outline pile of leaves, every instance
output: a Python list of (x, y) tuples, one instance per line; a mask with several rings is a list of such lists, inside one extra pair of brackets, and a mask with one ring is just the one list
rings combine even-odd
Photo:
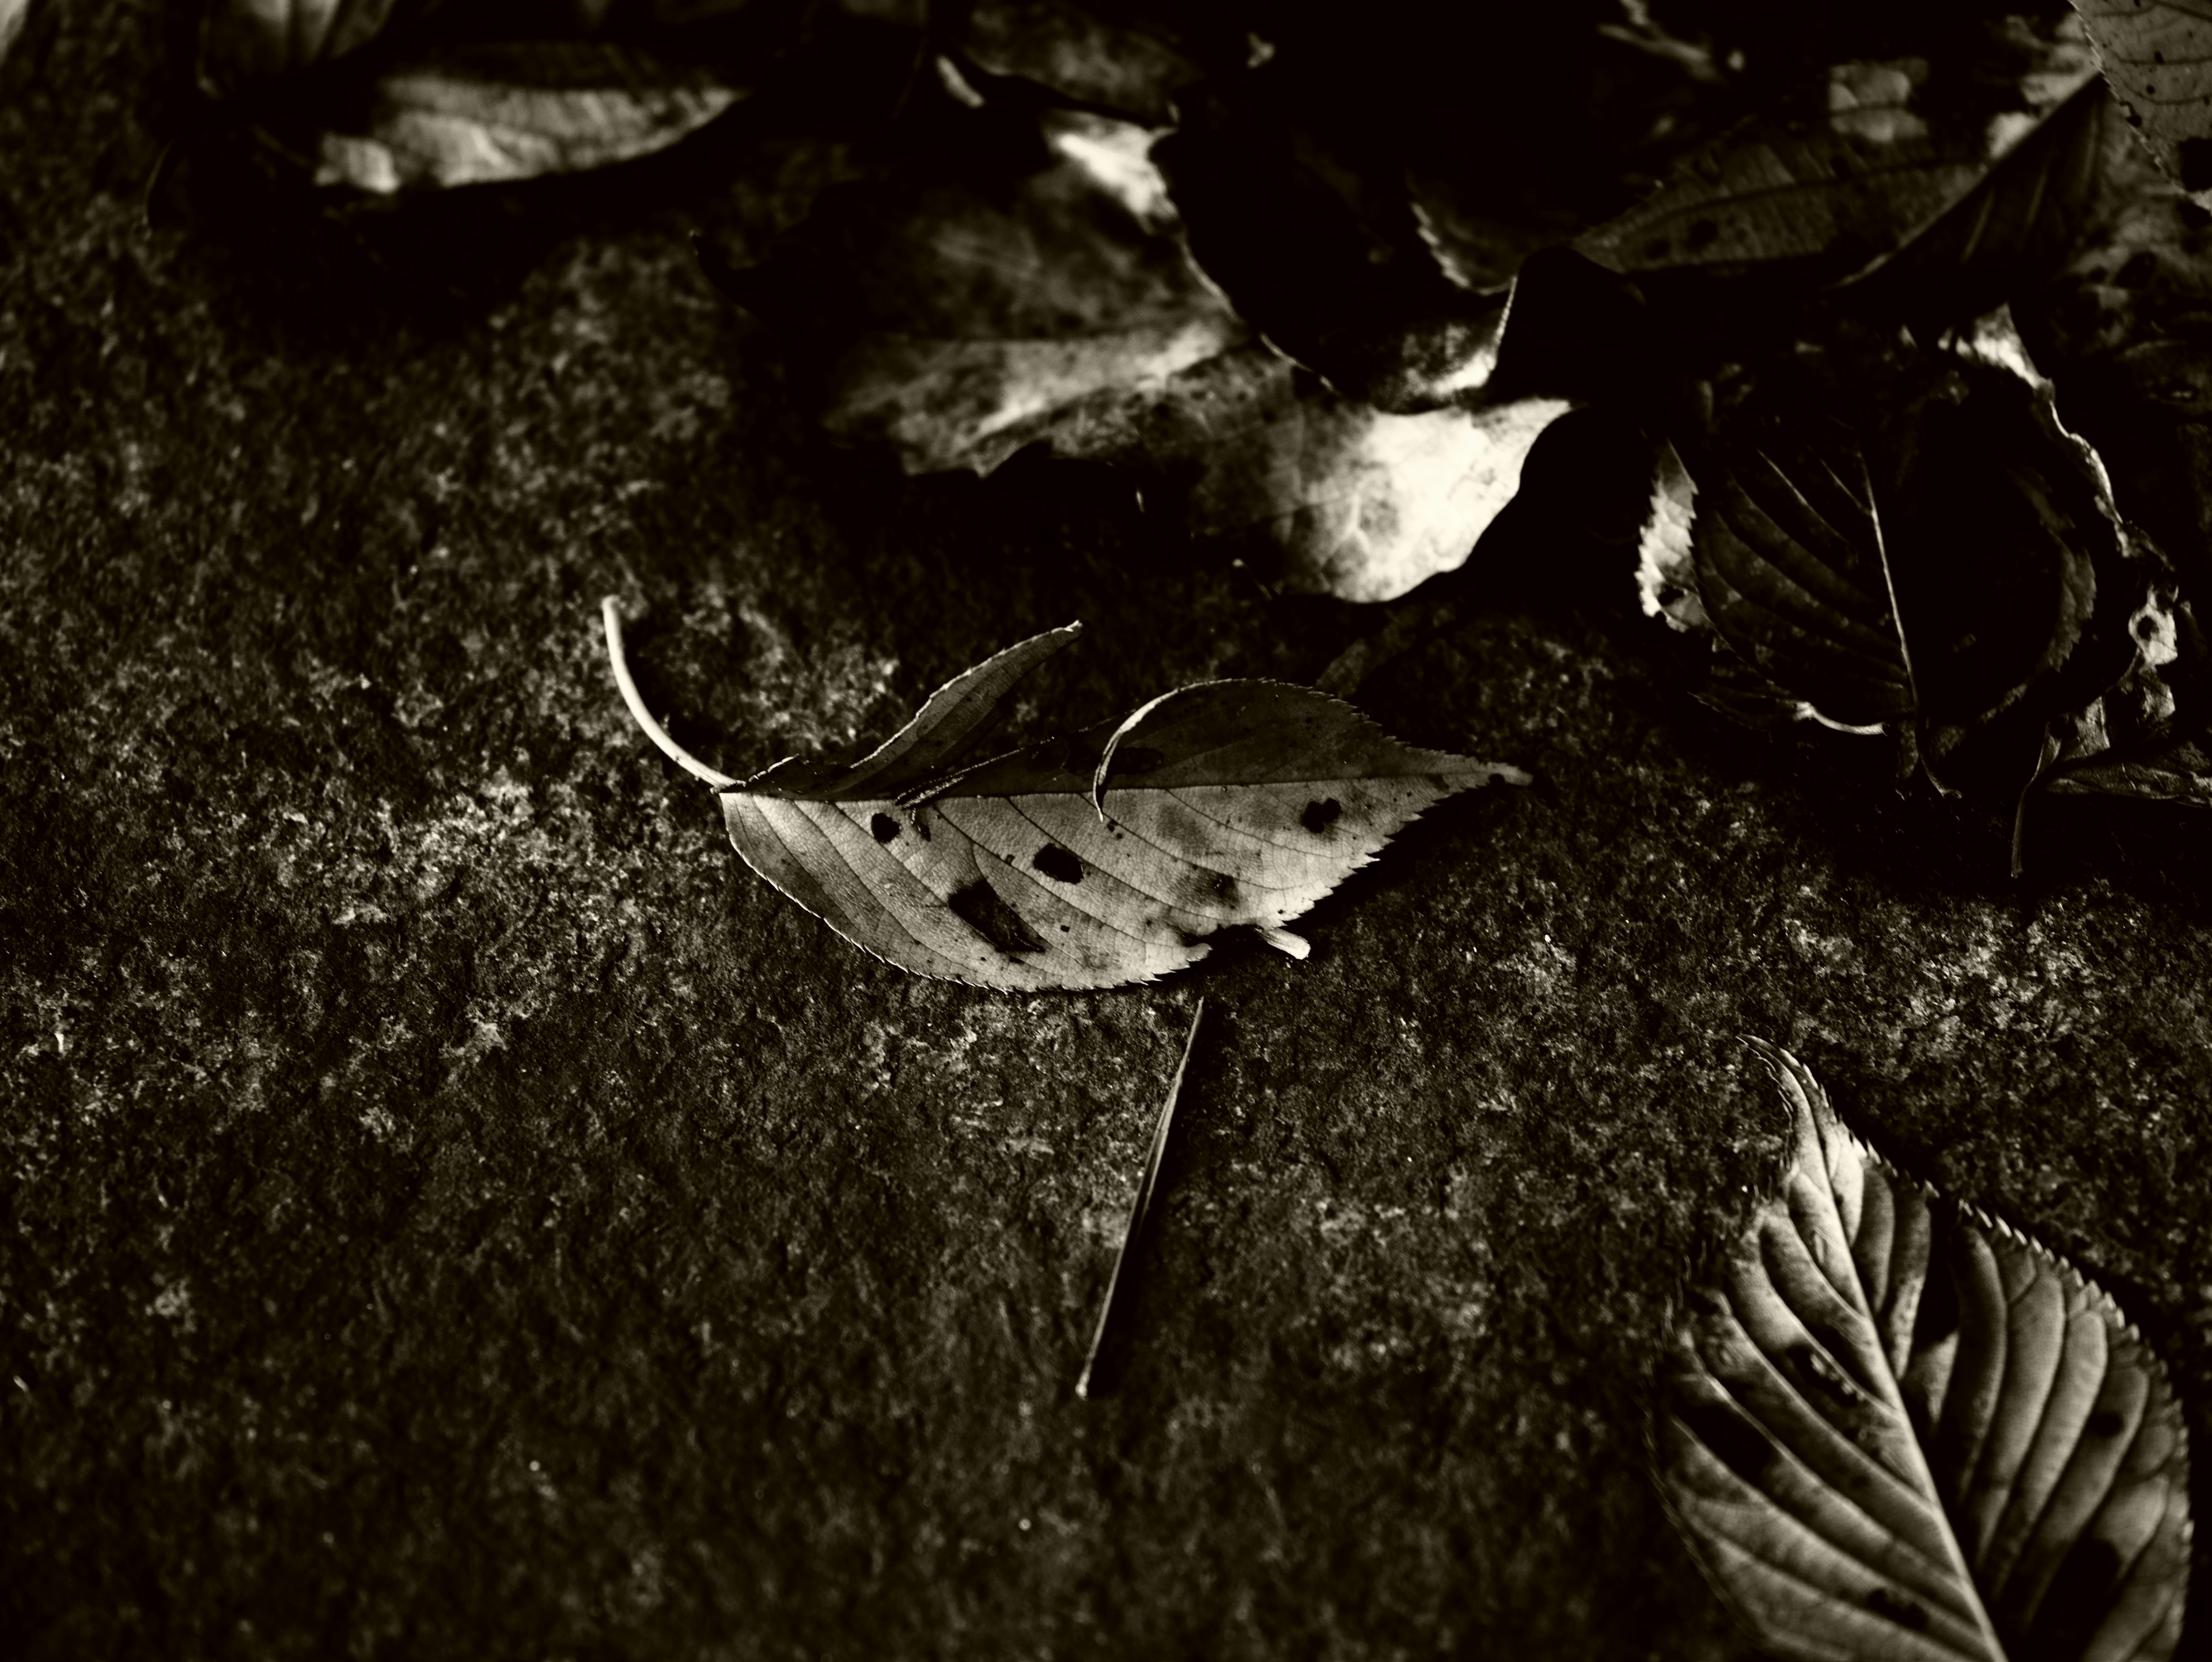
[(191, 46), (201, 119), (247, 132), (344, 214), (595, 169), (682, 143), (766, 97), (850, 82), (811, 209), (764, 260), (733, 261), (710, 234), (702, 252), (723, 289), (766, 325), (800, 397), (836, 438), (888, 447), (908, 472), (992, 471), (1021, 453), (1117, 470), (1164, 534), (1239, 559), (1266, 585), (1369, 604), (1428, 593), (1514, 514), (1581, 564), (1576, 578), (1710, 642), (1702, 697), (1753, 727), (1811, 721), (1895, 745), (1899, 780), (2021, 802), (2035, 789), (2212, 802), (2212, 661), (2191, 600), (2212, 579), (2202, 403), (2212, 375), (2204, 273), (2212, 96), (2185, 78), (2212, 28), (2159, 7), (1771, 18), (1711, 0), (1668, 9), (1590, 0), (1509, 21), (1391, 1), (1352, 27), (1261, 4), (1055, 0), (210, 0)]

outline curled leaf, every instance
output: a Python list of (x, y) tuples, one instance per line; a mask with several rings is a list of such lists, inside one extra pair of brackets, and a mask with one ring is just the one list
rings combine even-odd
[[(856, 945), (915, 972), (1001, 989), (1097, 988), (1150, 980), (1204, 958), (1218, 930), (1244, 925), (1298, 957), (1305, 944), (1283, 928), (1371, 858), (1397, 830), (1442, 799), (1476, 784), (1528, 780), (1516, 768), (1398, 745), (1350, 706), (1311, 690), (1255, 680), (1205, 684), (1158, 699), (1127, 719), (960, 769), (979, 736), (1002, 715), (1012, 685), (1079, 632), (1073, 625), (1013, 646), (939, 688), (906, 728), (852, 766), (793, 758), (720, 793), (732, 843), (756, 872)], [(724, 778), (682, 755), (632, 700), (633, 711), (661, 746), (708, 779)], [(626, 697), (631, 697), (611, 600), (607, 631)]]
[(375, 193), (523, 180), (606, 166), (665, 149), (712, 120), (744, 95), (704, 72), (684, 69), (636, 48), (602, 43), (530, 42), (455, 49), (434, 60), (398, 67), (376, 80), (362, 131), (323, 133), (316, 180)]
[(1998, 1221), (1943, 1199), (1905, 1178), (1844, 1129), (1812, 1075), (1787, 1052), (1757, 1044), (1791, 1111), (1794, 1151), (1790, 1167), (1677, 1336), (1664, 1371), (1656, 1430), (1660, 1481), (1676, 1519), (1713, 1580), (1767, 1647), (1780, 1655), (1851, 1662), (2021, 1657), (2166, 1659), (2174, 1653), (2185, 1616), (2191, 1529), (2186, 1429), (2162, 1364), (2106, 1294), (2071, 1265)]

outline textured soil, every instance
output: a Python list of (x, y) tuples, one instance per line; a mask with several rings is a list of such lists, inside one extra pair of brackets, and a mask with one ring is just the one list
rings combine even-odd
[[(597, 632), (599, 596), (623, 597), (640, 682), (684, 742), (731, 773), (880, 741), (935, 685), (1003, 644), (1077, 617), (1087, 630), (1024, 711), (1039, 734), (1224, 674), (1314, 679), (1377, 615), (1273, 594), (1216, 551), (1176, 542), (1097, 473), (912, 482), (811, 438), (759, 332), (703, 277), (690, 234), (706, 218), (741, 250), (787, 216), (805, 156), (760, 132), (619, 187), (441, 210), (432, 234), (223, 210), (219, 131), (183, 164), (200, 206), (148, 229), (141, 198), (172, 124), (161, 34), (148, 15), (61, 3), (35, 21), (0, 105), (0, 1619), (27, 1657), (1742, 1657), (1750, 1653), (1676, 1541), (1644, 1470), (1646, 1380), (1673, 1304), (1780, 1158), (1783, 1118), (1738, 1035), (1788, 1044), (1820, 1071), (1849, 1122), (1915, 1172), (2076, 1257), (2115, 1291), (2170, 1362), (2202, 1450), (2212, 1385), (2212, 874), (2203, 821), (2147, 806), (2039, 804), (2024, 883), (2006, 877), (2009, 808), (1899, 796), (1878, 744), (1740, 736), (1685, 695), (1661, 630), (1633, 614), (1621, 555), (1508, 527), (1483, 548), (1443, 627), (1411, 630), (1358, 697), (1398, 737), (1526, 766), (1538, 782), (1448, 802), (1311, 915), (1304, 964), (1241, 940), (1168, 983), (1105, 994), (1018, 998), (908, 977), (853, 949), (743, 868), (708, 794), (645, 744), (617, 698)], [(1200, 995), (1208, 1006), (1115, 1395), (1072, 1392), (1160, 1099)]]

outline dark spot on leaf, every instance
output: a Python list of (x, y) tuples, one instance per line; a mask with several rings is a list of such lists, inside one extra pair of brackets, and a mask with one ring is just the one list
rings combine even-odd
[(1115, 750), (1112, 763), (1112, 776), (1148, 774), (1164, 765), (1166, 758), (1163, 752), (1149, 748), (1124, 746)]
[(1066, 742), (1066, 751), (1061, 764), (1063, 770), (1071, 775), (1087, 779), (1094, 775), (1100, 758), (1100, 753), (1078, 738), (1070, 737)]
[(2119, 1413), (2111, 1409), (2101, 1409), (2094, 1414), (2086, 1424), (2089, 1434), (2101, 1438), (2108, 1438), (2118, 1434), (2123, 1428), (2124, 1422)]
[(870, 831), (878, 843), (887, 844), (894, 840), (899, 834), (899, 825), (890, 815), (878, 812), (872, 815), (870, 821)]
[(2154, 255), (2146, 250), (2136, 253), (2122, 265), (2112, 279), (2117, 286), (2125, 289), (2139, 289), (2147, 286), (2156, 275), (2157, 262)]
[(977, 880), (956, 891), (948, 899), (949, 909), (1005, 955), (1043, 952), (1046, 947), (1021, 916), (983, 880)]
[(1687, 228), (1687, 244), (1692, 251), (1701, 251), (1717, 240), (1719, 234), (1719, 228), (1716, 221), (1709, 218), (1700, 218), (1692, 222)]
[(1679, 1403), (1675, 1412), (1700, 1443), (1753, 1487), (1763, 1487), (1765, 1475), (1776, 1458), (1775, 1451), (1762, 1433), (1747, 1419), (1721, 1403), (1706, 1400)]
[(1869, 1593), (1865, 1601), (1868, 1608), (1876, 1614), (1914, 1631), (1923, 1630), (1928, 1626), (1929, 1618), (1926, 1610), (1913, 1601), (1891, 1594), (1887, 1590), (1877, 1586)]
[(2212, 139), (2192, 137), (2183, 141), (2179, 146), (2180, 180), (2185, 189), (2192, 192), (2212, 188)]
[(1069, 850), (1057, 844), (1048, 843), (1038, 850), (1031, 862), (1036, 870), (1061, 882), (1071, 884), (1079, 883), (1085, 875), (1084, 868), (1079, 859)]
[(2138, 620), (2136, 630), (2136, 637), (2144, 641), (2148, 641), (2154, 638), (2157, 631), (2155, 620), (2148, 615)]
[(2163, 65), (2165, 62), (2164, 55), (2161, 50), (2154, 49), (2152, 54), (2152, 60), (2154, 64)]
[(1310, 801), (1301, 813), (1300, 823), (1310, 834), (1323, 835), (1341, 814), (1340, 804), (1334, 798)]
[(1678, 585), (1668, 582), (1662, 585), (1657, 593), (1658, 602), (1663, 607), (1673, 606), (1684, 597), (1685, 590)]
[(2124, 118), (2130, 126), (2141, 127), (2142, 119), (2131, 105), (2122, 105)]

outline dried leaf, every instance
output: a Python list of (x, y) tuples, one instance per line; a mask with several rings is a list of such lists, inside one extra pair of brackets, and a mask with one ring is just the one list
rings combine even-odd
[(1971, 63), (1941, 68), (1921, 58), (1836, 64), (1818, 89), (1687, 157), (1650, 198), (1577, 242), (1590, 258), (1650, 284), (1671, 277), (1731, 277), (1764, 271), (1771, 280), (1806, 289), (1868, 275), (1893, 258), (1932, 291), (1913, 296), (1922, 302), (1993, 304), (2025, 262), (2056, 262), (2094, 210), (2104, 134), (2087, 46), (2068, 31), (2046, 39), (2021, 20), (2008, 20)]
[(890, 442), (911, 473), (966, 467), (985, 473), (1024, 446), (1091, 426), (1244, 338), (1243, 324), (1189, 264), (1143, 127), (1078, 112), (1047, 111), (1035, 117), (1033, 163), (1014, 179), (930, 177), (830, 192), (775, 259), (741, 277), (740, 300), (781, 330), (816, 383), (825, 426), (842, 437)]
[(1191, 525), (1200, 535), (1261, 527), (1284, 553), (1280, 580), (1289, 588), (1365, 603), (1395, 599), (1438, 573), (1458, 568), (1519, 490), (1522, 466), (1541, 433), (1573, 405), (1563, 399), (1530, 398), (1500, 405), (1393, 416), (1315, 387), (1249, 427), (1217, 429), (1190, 505)]
[(1768, 678), (1806, 702), (1806, 712), (1831, 725), (1862, 729), (1908, 715), (1916, 706), (1869, 472), (1855, 433), (1840, 423), (1801, 414), (1795, 420), (1742, 420), (1702, 449), (1696, 465), (1699, 503), (1691, 537), (1698, 599), (1723, 640)]
[(667, 753), (719, 784), (732, 843), (755, 871), (856, 945), (915, 972), (1002, 989), (1098, 988), (1152, 979), (1204, 958), (1219, 929), (1244, 925), (1299, 957), (1305, 944), (1283, 928), (1371, 858), (1397, 830), (1440, 800), (1479, 783), (1528, 782), (1518, 769), (1397, 745), (1352, 708), (1312, 690), (1256, 680), (1201, 684), (1157, 699), (1126, 720), (954, 770), (1004, 709), (1013, 684), (1079, 632), (1074, 625), (1014, 645), (939, 689), (905, 729), (853, 766), (793, 758), (738, 785), (690, 758), (649, 721), (621, 662), (618, 622), (611, 600), (605, 606), (611, 654), (633, 712)]
[(2199, 7), (2173, 0), (2073, 0), (2095, 45), (2098, 60), (2130, 125), (2136, 129), (2166, 173), (2209, 207), (2212, 198), (2212, 22)]
[(1721, 1283), (1703, 1295), (1664, 1368), (1656, 1446), (1661, 1482), (1676, 1519), (1716, 1585), (1777, 1654), (1841, 1662), (2020, 1657), (2165, 1659), (2173, 1653), (2185, 1617), (2191, 1535), (2186, 1429), (2162, 1364), (2107, 1295), (2066, 1262), (2003, 1225), (1908, 1181), (1842, 1128), (1811, 1074), (1785, 1052), (1757, 1044), (1791, 1110), (1795, 1149), (1790, 1168), (1741, 1239)]
[(1186, 52), (1176, 30), (1163, 18), (1107, 16), (1070, 0), (975, 0), (957, 39), (961, 56), (986, 74), (1032, 81), (1064, 97), (1162, 128), (1173, 121), (1173, 95), (1198, 80), (1204, 72)]
[(235, 93), (251, 85), (337, 61), (369, 45), (396, 24), (411, 21), (434, 10), (441, 0), (210, 0), (200, 22), (199, 66), (202, 82), (218, 96)]
[(704, 71), (685, 69), (634, 47), (600, 43), (541, 41), (453, 49), (434, 59), (397, 67), (375, 80), (364, 131), (323, 133), (316, 180), (376, 193), (523, 180), (601, 167), (661, 150), (705, 125), (744, 95)]
[(1472, 295), (1446, 277), (1423, 239), (1398, 167), (1346, 139), (1304, 126), (1286, 113), (1287, 94), (1265, 72), (1234, 88), (1188, 100), (1180, 125), (1155, 148), (1198, 263), (1270, 344), (1325, 378), (1335, 392), (1399, 414), (1426, 410), (1484, 385), (1503, 312), (1497, 297)]

